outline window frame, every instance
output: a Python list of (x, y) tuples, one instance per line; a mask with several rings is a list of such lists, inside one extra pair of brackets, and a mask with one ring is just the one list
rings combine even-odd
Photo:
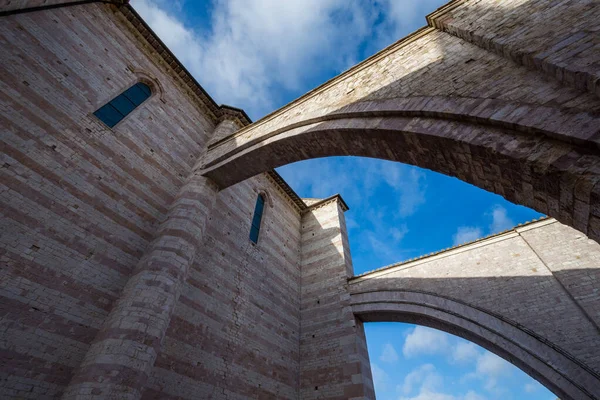
[[(253, 245), (258, 245), (260, 240), (262, 227), (265, 216), (265, 209), (268, 203), (268, 198), (265, 193), (261, 192), (257, 195), (252, 218), (250, 221), (250, 229), (248, 239)], [(259, 200), (262, 199), (262, 205), (260, 213), (260, 218), (258, 222), (258, 226), (255, 225), (255, 221), (258, 208)], [(256, 227), (256, 242), (253, 238), (253, 233)]]
[[(97, 120), (101, 122), (104, 127), (110, 130), (114, 130), (122, 123), (130, 117), (137, 110), (148, 102), (152, 98), (156, 95), (155, 85), (145, 79), (141, 79), (136, 81), (128, 86), (126, 89), (122, 90), (117, 94), (104, 101), (96, 106), (95, 110), (91, 112), (91, 116), (92, 116)], [(115, 124), (111, 127), (101, 118), (96, 114), (103, 108), (109, 105), (113, 107), (118, 113), (122, 114), (115, 106), (111, 104), (114, 100), (122, 96), (124, 96), (127, 100), (132, 101), (124, 94), (129, 90), (139, 84), (143, 84), (148, 88), (150, 92), (149, 96), (145, 98), (142, 102), (137, 105), (129, 112)]]

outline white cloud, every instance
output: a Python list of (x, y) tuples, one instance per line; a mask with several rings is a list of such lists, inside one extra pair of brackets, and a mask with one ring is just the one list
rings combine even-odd
[(348, 230), (349, 230), (361, 227), (355, 219), (351, 217), (347, 217), (346, 220), (346, 225)]
[(449, 346), (447, 333), (421, 326), (416, 326), (412, 332), (407, 336), (403, 348), (403, 353), (405, 357), (409, 358), (424, 354), (438, 354), (446, 352)]
[(412, 215), (417, 211), (418, 207), (425, 203), (425, 193), (426, 189), (425, 180), (425, 174), (420, 170), (414, 167), (411, 167), (402, 184), (396, 188), (400, 194), (399, 215), (402, 217), (406, 217)]
[(385, 15), (389, 23), (379, 27), (374, 27), (379, 31), (377, 40), (380, 46), (384, 46), (394, 42), (406, 35), (408, 31), (415, 30), (416, 26), (414, 25), (415, 21), (419, 22), (418, 27), (426, 25), (423, 16), (434, 10), (448, 1), (444, 0), (429, 0), (409, 1), (387, 0), (381, 0), (386, 11)]
[(458, 398), (452, 395), (437, 392), (433, 392), (426, 390), (424, 390), (414, 397), (400, 397), (400, 400), (459, 400)]
[(389, 378), (390, 380), (389, 374), (375, 363), (371, 362), (371, 369), (374, 387), (375, 387), (376, 391), (382, 391), (386, 390), (388, 384)]
[(398, 361), (398, 355), (394, 347), (391, 343), (387, 343), (384, 347), (381, 355), (380, 358), (381, 361), (387, 363), (394, 363)]
[(424, 364), (407, 374), (402, 385), (397, 386), (397, 391), (403, 395), (398, 400), (486, 400), (486, 398), (471, 390), (463, 395), (443, 393), (441, 390), (445, 387), (443, 376), (438, 373), (435, 367), (431, 364)]
[(397, 201), (397, 209), (388, 210), (389, 214), (397, 215), (400, 218), (405, 218), (415, 214), (418, 210), (426, 201), (426, 188), (427, 190), (426, 177), (424, 171), (416, 167), (403, 164), (397, 162), (359, 158), (352, 158), (353, 162), (352, 175), (355, 179), (359, 170), (361, 177), (364, 177), (365, 191), (361, 194), (374, 192), (379, 184), (385, 183), (392, 191), (392, 195)]
[[(488, 218), (491, 216), (492, 220), (489, 226), (487, 235), (495, 234), (512, 228), (516, 225), (513, 220), (509, 217), (506, 209), (499, 205), (495, 205), (489, 213), (485, 213), (483, 217)], [(453, 245), (457, 245), (472, 241), (483, 237), (484, 233), (482, 228), (477, 226), (460, 226), (453, 236)]]
[(305, 92), (306, 82), (316, 78), (323, 71), (333, 70), (340, 72), (355, 63), (360, 46), (367, 41), (372, 41), (372, 28), (383, 11), (381, 3), (367, 3), (357, 0), (213, 0), (209, 29), (184, 24), (181, 7), (157, 0), (133, 0), (132, 4), (158, 35), (216, 100), (247, 109), (250, 115), (263, 116), (281, 102), (276, 93), (282, 90)]
[(337, 193), (341, 194), (351, 207), (365, 195), (370, 193), (360, 189), (358, 184), (359, 180), (352, 171), (351, 167), (351, 160), (356, 160), (360, 161), (360, 159), (341, 158), (334, 159), (330, 158), (321, 158), (308, 160), (287, 165), (278, 169), (290, 185), (303, 197), (322, 198), (328, 197)]
[[(372, 230), (362, 228), (361, 232), (361, 236), (367, 239), (361, 243), (360, 246), (367, 246), (372, 253), (386, 260), (397, 261), (401, 256), (411, 250), (400, 247), (401, 239), (409, 232), (405, 225), (398, 229), (394, 228), (388, 229), (385, 225), (387, 222), (382, 218), (378, 226), (374, 224)], [(387, 235), (385, 231), (389, 232)]]
[(387, 185), (393, 189), (398, 196), (398, 213), (400, 217), (407, 217), (413, 215), (425, 201), (426, 185), (424, 172), (416, 167), (403, 165), (399, 163), (386, 161), (379, 164), (376, 170), (370, 171), (373, 175), (383, 179)]
[(414, 397), (400, 397), (400, 400), (486, 400), (486, 398), (473, 391), (469, 391), (464, 395), (459, 395), (457, 396), (440, 392), (424, 389)]
[(490, 230), (490, 234), (501, 232), (512, 228), (516, 225), (513, 220), (509, 218), (507, 214), (507, 210), (501, 206), (497, 205), (493, 208), (492, 213), (492, 222), (489, 228)]
[(503, 387), (498, 385), (498, 381), (500, 378), (509, 379), (515, 368), (509, 363), (503, 359), (488, 351), (484, 351), (477, 359), (476, 364), (475, 371), (462, 377), (462, 383), (472, 379), (482, 380), (484, 388), (488, 391), (494, 393), (497, 397), (506, 390)]
[(406, 224), (403, 224), (399, 227), (394, 227), (390, 229), (390, 234), (394, 242), (398, 242), (402, 240), (407, 233), (409, 232), (408, 228)]
[(453, 362), (458, 363), (464, 363), (475, 362), (479, 356), (480, 352), (477, 345), (470, 342), (460, 341), (453, 347), (451, 356)]
[(460, 226), (457, 230), (453, 237), (453, 244), (454, 246), (473, 241), (482, 237), (483, 235), (481, 228), (477, 227)]
[(464, 400), (485, 400), (486, 398), (480, 395), (473, 391), (470, 391), (464, 396)]
[(492, 353), (486, 350), (477, 360), (476, 371), (477, 374), (495, 378), (507, 374), (510, 370), (512, 366), (508, 362)]
[(438, 374), (435, 367), (431, 364), (425, 364), (408, 373), (405, 377), (403, 384), (396, 389), (406, 395), (408, 395), (413, 392), (416, 388), (420, 387), (420, 392), (425, 392), (423, 391), (431, 392), (436, 390), (442, 386), (443, 380), (442, 376)]
[(526, 384), (525, 383), (524, 390), (527, 393), (532, 393), (538, 391), (541, 387), (541, 386), (537, 381), (533, 380), (532, 380)]

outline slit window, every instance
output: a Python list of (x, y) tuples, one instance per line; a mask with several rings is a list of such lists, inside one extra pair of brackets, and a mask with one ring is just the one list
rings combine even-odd
[(262, 194), (258, 196), (256, 203), (250, 231), (250, 235), (249, 237), (252, 242), (256, 244), (258, 240), (263, 212), (264, 206), (264, 197)]
[(137, 83), (106, 104), (96, 111), (95, 110), (94, 115), (109, 127), (112, 128), (123, 119), (137, 107), (145, 101), (151, 94), (151, 90), (149, 86), (143, 83)]

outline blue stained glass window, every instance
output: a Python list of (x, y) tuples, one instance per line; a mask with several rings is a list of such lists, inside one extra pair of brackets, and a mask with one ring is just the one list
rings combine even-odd
[(98, 110), (94, 114), (109, 127), (112, 127), (118, 123), (124, 116), (120, 113), (109, 103)]
[(110, 102), (111, 105), (124, 116), (128, 115), (136, 106), (125, 96), (122, 95), (117, 97)]
[(150, 96), (150, 91), (147, 85), (142, 84), (138, 84), (133, 86), (123, 93), (135, 106), (140, 105), (144, 100)]
[(259, 195), (256, 202), (254, 214), (250, 231), (250, 239), (253, 243), (257, 243), (259, 235), (261, 222), (263, 213), (264, 205), (264, 195)]
[(149, 86), (143, 83), (137, 83), (96, 111), (93, 114), (109, 127), (113, 127), (147, 99), (151, 94), (151, 90)]

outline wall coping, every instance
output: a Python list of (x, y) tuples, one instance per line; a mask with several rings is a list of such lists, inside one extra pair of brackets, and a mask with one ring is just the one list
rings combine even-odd
[(300, 212), (304, 212), (307, 208), (306, 204), (283, 178), (274, 169), (264, 173), (270, 178), (270, 180), (279, 187), (286, 196), (290, 199), (293, 204)]
[(414, 267), (427, 262), (443, 258), (468, 251), (477, 248), (482, 247), (508, 239), (519, 237), (520, 233), (559, 222), (553, 218), (547, 217), (541, 217), (541, 218), (520, 224), (508, 230), (494, 234), (469, 242), (424, 255), (411, 259), (389, 265), (348, 278), (349, 284), (355, 284), (371, 278), (377, 277), (398, 271)]
[(309, 212), (322, 207), (333, 202), (338, 202), (343, 212), (346, 212), (349, 208), (346, 202), (345, 202), (340, 194), (335, 194), (333, 195), (315, 202), (305, 208), (304, 212)]

